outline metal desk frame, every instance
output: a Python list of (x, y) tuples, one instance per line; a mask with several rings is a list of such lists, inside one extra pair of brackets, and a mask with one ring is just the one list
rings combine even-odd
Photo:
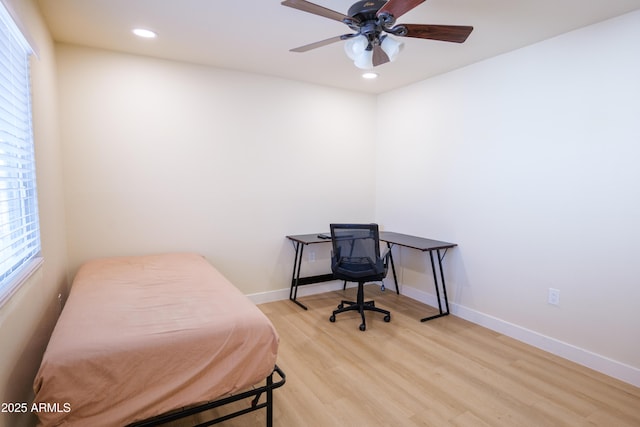
[[(379, 239), (385, 243), (390, 250), (395, 245), (411, 248), (429, 253), (439, 313), (435, 315), (422, 318), (422, 322), (445, 316), (450, 313), (442, 262), (448, 249), (457, 246), (457, 244), (440, 241), (388, 231), (381, 231)], [(315, 234), (293, 235), (285, 237), (293, 242), (295, 250), (294, 264), (289, 299), (307, 311), (306, 306), (297, 300), (298, 287), (306, 285), (334, 280), (332, 273), (304, 277), (300, 277), (304, 247), (311, 244), (331, 242), (330, 238), (323, 238), (319, 236), (329, 236), (328, 232)], [(399, 294), (398, 282), (392, 252), (390, 258), (396, 293)], [(437, 270), (434, 258), (434, 251), (437, 259)], [(440, 287), (443, 291), (441, 296)]]

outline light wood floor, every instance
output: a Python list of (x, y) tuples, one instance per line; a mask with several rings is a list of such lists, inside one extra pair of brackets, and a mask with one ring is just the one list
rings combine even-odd
[[(287, 376), (286, 384), (275, 391), (274, 427), (390, 426), (497, 426), (514, 427), (571, 426), (640, 427), (640, 389), (626, 384), (453, 316), (422, 323), (419, 319), (433, 313), (435, 309), (389, 291), (381, 292), (378, 286), (369, 285), (365, 296), (376, 299), (376, 305), (392, 311), (391, 323), (384, 323), (380, 313), (367, 312), (367, 331), (359, 331), (359, 314), (354, 312), (338, 315), (335, 324), (328, 321), (332, 310), (345, 295), (342, 291), (300, 298), (310, 308), (306, 312), (288, 300), (259, 305), (277, 328), (281, 339), (278, 364)], [(264, 410), (219, 424), (225, 427), (264, 426)], [(354, 288), (346, 290), (347, 299), (354, 297)]]

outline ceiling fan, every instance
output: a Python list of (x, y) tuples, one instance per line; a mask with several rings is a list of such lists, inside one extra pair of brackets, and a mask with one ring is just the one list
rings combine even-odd
[(293, 49), (292, 52), (304, 52), (339, 41), (346, 40), (345, 51), (358, 67), (366, 69), (381, 65), (394, 60), (402, 47), (401, 43), (390, 37), (386, 33), (396, 36), (437, 40), (450, 42), (463, 43), (472, 31), (472, 26), (435, 25), (413, 24), (395, 24), (397, 19), (426, 0), (366, 0), (358, 1), (349, 8), (347, 15), (304, 0), (285, 0), (280, 4), (296, 9), (345, 23), (354, 33), (337, 36)]

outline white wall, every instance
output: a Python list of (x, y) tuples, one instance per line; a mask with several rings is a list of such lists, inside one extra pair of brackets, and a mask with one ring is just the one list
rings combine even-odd
[[(57, 92), (54, 50), (52, 42), (34, 1), (16, 0), (3, 0), (13, 10), (38, 52), (38, 58), (32, 58), (31, 65), (32, 102), (34, 136), (37, 172), (38, 198), (40, 217), (42, 252), (44, 263), (40, 268), (0, 309), (0, 402), (28, 402), (32, 397), (32, 384), (43, 353), (60, 311), (57, 297), (59, 293), (66, 294), (67, 286), (67, 265), (65, 213), (63, 201), (61, 152), (57, 112)], [(0, 413), (0, 426), (14, 427), (33, 424), (33, 416), (29, 414)]]
[(369, 125), (375, 112), (375, 97), (255, 75), (59, 44), (57, 51), (61, 97), (60, 105), (65, 165), (65, 184), (71, 271), (75, 271), (81, 262), (94, 257), (176, 251), (193, 251), (203, 254), (246, 294), (282, 289), (289, 286), (294, 252), (284, 235), (327, 230), (333, 220), (373, 221), (375, 192), (375, 170), (374, 131)]
[[(378, 152), (377, 219), (386, 228), (458, 243), (459, 247), (446, 255), (450, 296), (457, 312), (482, 323), (500, 327), (548, 344), (558, 341), (576, 359), (583, 357), (596, 367), (600, 362), (614, 374), (640, 385), (640, 276), (638, 243), (640, 239), (640, 77), (640, 12), (635, 12), (379, 96)], [(403, 282), (413, 293), (433, 293), (429, 267), (423, 258), (404, 250)], [(560, 304), (554, 307), (546, 302), (549, 287), (560, 289)]]

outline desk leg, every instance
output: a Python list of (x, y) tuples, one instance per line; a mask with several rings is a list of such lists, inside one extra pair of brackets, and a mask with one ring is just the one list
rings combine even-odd
[[(444, 253), (441, 257), (440, 252), (438, 248), (437, 253), (438, 260), (442, 286), (444, 298), (446, 310), (446, 314), (449, 314), (449, 310), (448, 299), (445, 281), (442, 265), (442, 260), (444, 257)], [(445, 250), (445, 255), (446, 253), (446, 248)]]
[(297, 293), (299, 281), (301, 267), (303, 254), (304, 245), (299, 242), (295, 242), (295, 252), (293, 272), (291, 284), (290, 293), (289, 299), (307, 311), (307, 307), (301, 303), (297, 301)]
[(392, 246), (388, 241), (387, 243), (387, 247), (389, 251), (389, 257), (392, 269), (392, 271), (394, 282), (396, 288), (396, 292), (399, 296), (399, 290), (396, 272), (394, 263), (393, 258), (392, 252), (391, 250)]
[(443, 292), (446, 311), (443, 311), (438, 282), (438, 279), (435, 267), (433, 256), (433, 252), (429, 250), (430, 261), (431, 263), (435, 289), (438, 302), (439, 314), (438, 314), (421, 319), (421, 322), (423, 322), (448, 315), (449, 313), (449, 308), (447, 295), (446, 291), (446, 287), (442, 265), (442, 258), (440, 255), (440, 251), (439, 248), (436, 252), (438, 260), (438, 265), (440, 272), (440, 281), (442, 286)]

